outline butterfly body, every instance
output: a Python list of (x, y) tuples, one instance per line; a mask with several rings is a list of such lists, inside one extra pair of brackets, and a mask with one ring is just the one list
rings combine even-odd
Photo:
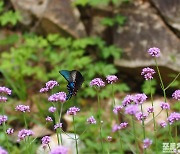
[(66, 79), (68, 83), (67, 86), (68, 94), (66, 98), (66, 100), (70, 99), (74, 94), (75, 96), (78, 90), (81, 86), (84, 81), (84, 79), (82, 75), (79, 71), (75, 70), (70, 71), (66, 70), (62, 70), (58, 72)]

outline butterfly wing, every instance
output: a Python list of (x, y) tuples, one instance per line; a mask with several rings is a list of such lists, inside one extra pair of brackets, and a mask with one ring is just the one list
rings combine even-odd
[(71, 72), (71, 76), (74, 83), (74, 86), (73, 95), (77, 95), (76, 94), (78, 90), (81, 86), (84, 81), (84, 77), (82, 75), (79, 71), (74, 70), (72, 71)]
[(71, 72), (67, 70), (62, 70), (58, 72), (69, 82), (73, 82), (73, 80), (71, 76)]

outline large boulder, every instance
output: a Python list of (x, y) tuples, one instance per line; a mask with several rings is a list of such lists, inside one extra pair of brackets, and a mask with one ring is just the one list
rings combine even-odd
[(180, 1), (178, 0), (151, 0), (154, 5), (158, 10), (161, 15), (164, 19), (166, 23), (174, 29), (178, 34), (180, 37)]
[(162, 54), (158, 61), (159, 65), (170, 69), (175, 71), (180, 72), (180, 40), (166, 25), (156, 11), (147, 1), (142, 4), (129, 4), (123, 5), (120, 11), (121, 14), (127, 17), (127, 21), (123, 27), (119, 26), (114, 31), (114, 44), (123, 49), (123, 54), (121, 59), (114, 61), (117, 66), (129, 68), (142, 67), (155, 65), (153, 58), (149, 56), (147, 52), (148, 48), (153, 47), (157, 47), (161, 49)]
[(25, 0), (21, 1), (17, 0), (11, 0), (12, 3), (15, 9), (21, 12), (22, 16), (22, 18), (21, 22), (25, 25), (27, 25), (32, 26), (32, 25), (34, 21), (34, 16), (36, 19), (36, 21), (34, 25), (34, 28), (39, 29), (41, 28), (43, 32), (52, 33), (57, 33), (57, 32), (70, 35), (76, 38), (82, 37), (86, 36), (86, 34), (84, 26), (80, 21), (79, 19), (80, 15), (78, 9), (72, 6), (72, 5), (70, 0)]

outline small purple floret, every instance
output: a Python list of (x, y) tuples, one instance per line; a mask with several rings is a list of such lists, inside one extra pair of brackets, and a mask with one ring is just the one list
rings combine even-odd
[(147, 97), (144, 93), (142, 94), (136, 94), (134, 97), (134, 103), (138, 105), (142, 104), (145, 100), (146, 102)]
[(54, 130), (56, 130), (58, 128), (62, 128), (62, 123), (57, 123), (59, 124), (54, 125)]
[(12, 92), (9, 88), (5, 87), (0, 87), (0, 93), (5, 93), (3, 94), (11, 95)]
[(56, 111), (56, 107), (50, 106), (52, 107), (49, 107), (48, 111), (52, 113), (54, 113)]
[(122, 106), (118, 105), (120, 106), (115, 106), (113, 110), (114, 114), (117, 114), (122, 110), (123, 106)]
[(71, 107), (67, 110), (67, 114), (70, 115), (76, 115), (78, 111), (79, 113), (80, 109), (74, 106), (75, 107)]
[(154, 69), (147, 67), (148, 68), (143, 68), (141, 73), (142, 77), (143, 75), (146, 80), (150, 80), (153, 79), (153, 74), (155, 74), (155, 73)]
[(107, 82), (111, 84), (117, 81), (118, 80), (117, 76), (113, 75), (110, 75), (106, 76), (106, 80), (109, 81)]
[(88, 118), (87, 121), (89, 124), (96, 124), (96, 121), (94, 117), (92, 116)]
[(124, 107), (128, 105), (133, 103), (134, 101), (134, 96), (132, 95), (127, 95), (122, 102), (122, 104)]
[(8, 154), (8, 152), (0, 146), (0, 154)]
[(0, 102), (6, 102), (7, 101), (7, 97), (1, 96), (0, 97)]
[(162, 102), (161, 102), (160, 106), (162, 109), (169, 110), (170, 109), (170, 105), (168, 103)]
[(7, 134), (10, 135), (14, 133), (14, 129), (12, 128), (8, 128), (6, 131)]
[(5, 115), (0, 115), (0, 125), (1, 125), (8, 120), (8, 117)]
[(30, 107), (25, 105), (17, 105), (15, 109), (16, 111), (25, 112), (23, 113), (27, 112), (30, 112)]
[(125, 114), (135, 115), (139, 110), (137, 105), (128, 105), (125, 109)]
[(52, 95), (48, 98), (48, 101), (53, 102), (60, 102), (64, 103), (66, 100), (66, 93), (64, 92), (59, 92), (57, 93), (56, 93)]
[(160, 55), (160, 49), (156, 47), (153, 47), (149, 49), (148, 52), (151, 56), (155, 57), (159, 57)]
[(172, 95), (173, 98), (179, 101), (180, 101), (180, 90), (176, 90)]
[(171, 113), (169, 117), (167, 119), (171, 126), (175, 121), (179, 121), (180, 119), (180, 113), (176, 112), (172, 112), (174, 113)]
[(165, 121), (161, 121), (163, 122), (160, 122), (160, 126), (164, 128), (165, 126), (166, 128), (167, 124)]
[(32, 130), (23, 129), (19, 131), (18, 136), (18, 140), (16, 141), (21, 142), (19, 141), (23, 140), (28, 136), (32, 136), (34, 134)]
[(52, 122), (53, 121), (51, 117), (49, 116), (47, 116), (46, 119), (47, 122)]
[(42, 144), (45, 145), (49, 144), (50, 140), (50, 136), (44, 136), (41, 140)]
[(50, 151), (50, 154), (68, 154), (68, 149), (66, 147), (62, 146), (58, 146), (54, 148)]
[(104, 87), (105, 85), (104, 81), (100, 78), (97, 78), (93, 79), (90, 83), (91, 88), (93, 86), (101, 87)]
[(154, 111), (153, 107), (149, 107), (147, 110), (148, 113), (153, 113)]

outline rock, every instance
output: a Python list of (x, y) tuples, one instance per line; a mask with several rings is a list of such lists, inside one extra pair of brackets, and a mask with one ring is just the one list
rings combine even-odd
[(38, 20), (35, 25), (36, 29), (41, 28), (43, 29), (41, 30), (47, 33), (57, 33), (59, 32), (63, 34), (70, 35), (76, 38), (82, 37), (86, 36), (84, 25), (80, 22), (79, 18), (80, 16), (78, 10), (74, 7), (72, 7), (71, 2), (70, 0), (65, 0), (67, 1), (61, 0), (25, 0), (21, 1), (17, 0), (11, 0), (12, 3), (15, 9), (21, 12), (23, 18), (21, 22), (26, 25), (31, 25), (34, 20), (33, 16), (37, 18)]
[[(76, 148), (75, 141), (71, 139), (66, 134), (62, 134), (63, 142), (63, 146), (67, 148), (68, 148), (68, 154), (76, 154)], [(56, 134), (55, 134), (51, 136), (51, 140), (49, 146), (50, 144), (51, 149), (52, 149), (57, 146), (58, 146), (57, 138)], [(38, 154), (47, 154), (49, 153), (49, 149), (47, 148), (44, 150), (42, 147), (42, 145), (38, 148), (37, 153)], [(78, 149), (79, 151), (84, 148), (84, 143), (83, 145), (82, 141), (78, 140)], [(75, 134), (70, 133), (66, 133), (73, 138), (75, 138)], [(77, 138), (80, 138), (78, 137), (80, 136), (76, 135)]]
[(176, 30), (179, 31), (179, 35), (180, 33), (180, 1), (178, 0), (151, 0), (152, 2), (158, 10), (159, 12), (167, 23)]
[(122, 7), (120, 13), (127, 17), (127, 21), (123, 27), (119, 26), (114, 31), (114, 44), (123, 49), (123, 53), (121, 59), (115, 60), (115, 65), (122, 67), (128, 68), (144, 67), (147, 66), (155, 65), (153, 58), (148, 55), (146, 51), (151, 47), (157, 47), (161, 49), (162, 55), (158, 60), (158, 64), (165, 67), (175, 71), (180, 72), (180, 60), (179, 62), (180, 56), (180, 41), (178, 37), (168, 28), (162, 20), (157, 14), (156, 10), (152, 8), (148, 2), (144, 2), (143, 4), (139, 5), (131, 4), (127, 4)]
[(42, 137), (46, 135), (52, 135), (50, 134), (54, 133), (45, 127), (38, 125), (34, 125), (32, 129), (31, 129), (34, 133), (33, 137), (36, 137), (34, 138), (38, 137), (37, 138)]

